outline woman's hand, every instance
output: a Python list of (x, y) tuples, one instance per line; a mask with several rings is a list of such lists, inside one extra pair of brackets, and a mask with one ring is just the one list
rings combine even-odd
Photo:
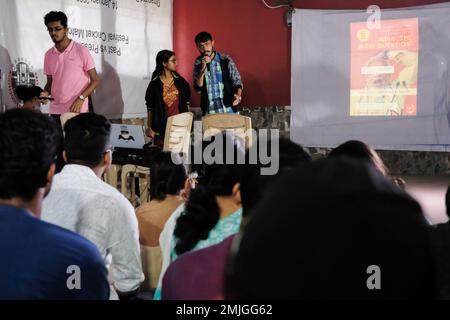
[(151, 138), (154, 139), (154, 138), (156, 134), (149, 126), (146, 130), (146, 135)]

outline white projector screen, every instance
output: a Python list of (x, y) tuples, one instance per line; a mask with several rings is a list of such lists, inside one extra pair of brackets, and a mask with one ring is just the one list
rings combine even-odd
[(450, 2), (443, 4), (387, 10), (382, 10), (378, 26), (365, 10), (296, 10), (293, 18), (291, 84), (291, 140), (308, 147), (334, 147), (348, 140), (356, 139), (369, 143), (377, 149), (395, 150), (442, 151), (450, 150), (450, 75), (449, 71), (450, 47)]

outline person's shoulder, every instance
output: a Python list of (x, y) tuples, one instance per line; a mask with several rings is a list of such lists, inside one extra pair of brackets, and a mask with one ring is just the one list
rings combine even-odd
[(69, 201), (69, 202), (73, 199), (72, 195), (77, 192), (79, 185), (72, 183), (73, 175), (66, 172), (63, 167), (62, 171), (54, 175), (51, 189), (47, 196), (43, 199), (43, 212), (47, 213), (48, 208), (55, 206), (59, 207), (62, 201), (66, 202)]
[(113, 187), (102, 181), (101, 192), (97, 193), (95, 197), (92, 197), (87, 205), (92, 206), (93, 211), (96, 208), (102, 207), (103, 211), (108, 212), (111, 219), (117, 219), (121, 220), (126, 217), (128, 218), (132, 217), (135, 218), (135, 210), (129, 201), (123, 194)]
[(36, 226), (40, 229), (41, 235), (41, 239), (45, 241), (51, 241), (58, 240), (58, 242), (66, 244), (69, 242), (78, 243), (83, 242), (83, 238), (71, 231), (63, 228), (57, 225), (41, 220), (37, 220), (39, 225)]
[(178, 73), (175, 73), (174, 76), (175, 81), (178, 82), (188, 84), (188, 83), (185, 78)]
[(159, 77), (155, 77), (150, 80), (147, 90), (156, 90), (161, 87), (162, 89), (161, 79), (160, 81)]
[(55, 48), (53, 45), (52, 47), (48, 49), (45, 53), (45, 57), (49, 57), (50, 56), (54, 53)]
[(186, 202), (184, 201), (182, 202), (181, 202), (179, 206), (175, 209), (169, 218), (170, 221), (174, 220), (175, 221), (177, 220), (179, 216), (180, 216), (184, 213), (186, 206)]
[(150, 83), (148, 84), (155, 86), (153, 85), (158, 85), (161, 81), (159, 75), (158, 75), (154, 77), (153, 76), (150, 80)]
[[(56, 273), (66, 279), (68, 273), (76, 271), (78, 269), (69, 269), (76, 267), (81, 271), (81, 280), (86, 284), (82, 291), (69, 293), (70, 298), (83, 299), (107, 299), (109, 296), (109, 288), (107, 280), (107, 271), (105, 267), (103, 259), (96, 245), (84, 237), (69, 230), (64, 229), (58, 226), (43, 222), (45, 225), (46, 230), (39, 234), (44, 238), (44, 242), (40, 244), (40, 248), (44, 248), (45, 254), (38, 255), (38, 263), (43, 266), (47, 267), (51, 273)], [(65, 273), (60, 274), (60, 270), (65, 270)]]
[(221, 262), (225, 262), (231, 247), (235, 235), (231, 235), (233, 236), (228, 237), (222, 241), (216, 244), (203, 248), (184, 253), (180, 256), (168, 267), (174, 269), (188, 270), (192, 270), (196, 267), (200, 267), (204, 270), (208, 269), (209, 270), (219, 267)]
[(230, 55), (226, 53), (221, 53), (217, 52), (221, 60), (228, 60), (232, 61), (232, 59)]
[(429, 225), (429, 231), (431, 231), (432, 236), (437, 236), (437, 237), (441, 236), (445, 236), (450, 238), (450, 221), (448, 222), (435, 224)]
[(194, 65), (197, 66), (201, 64), (202, 60), (202, 56), (200, 55), (198, 56), (197, 56), (194, 62)]
[(43, 243), (47, 243), (52, 244), (47, 247), (47, 250), (53, 251), (52, 254), (64, 253), (71, 252), (73, 257), (84, 257), (88, 256), (95, 257), (97, 254), (96, 246), (91, 242), (85, 238), (74, 232), (44, 221), (38, 220), (40, 229), (39, 237)]
[(196, 258), (199, 259), (209, 259), (209, 257), (213, 257), (218, 258), (218, 256), (220, 256), (227, 255), (231, 247), (233, 241), (236, 235), (237, 234), (232, 234), (234, 235), (229, 236), (220, 242), (216, 244), (191, 252), (189, 253), (195, 254)]
[(227, 64), (227, 65), (231, 65), (236, 66), (235, 62), (234, 61), (230, 55), (225, 53), (220, 53), (220, 61)]
[(166, 236), (171, 237), (173, 233), (173, 230), (175, 227), (177, 219), (181, 216), (185, 210), (185, 202), (182, 202), (172, 213), (167, 220), (161, 233), (162, 236)]
[(132, 208), (132, 206), (126, 197), (118, 190), (112, 186), (103, 181), (100, 181), (104, 190), (104, 191), (103, 195), (108, 198), (110, 197), (112, 198), (112, 202), (114, 202), (121, 205), (125, 205), (128, 207)]
[(136, 210), (136, 214), (138, 218), (141, 217), (148, 215), (149, 213), (153, 213), (155, 206), (156, 202), (154, 201), (149, 201), (139, 206)]
[(80, 43), (76, 41), (72, 40), (71, 40), (73, 44), (73, 46), (79, 50), (84, 50), (82, 51), (86, 50), (89, 51), (89, 49), (87, 47)]
[(79, 52), (84, 55), (91, 55), (90, 50), (85, 46), (84, 45), (73, 40), (72, 40), (74, 48)]
[(99, 181), (98, 191), (95, 196), (91, 198), (94, 205), (109, 206), (113, 208), (115, 207), (119, 210), (125, 207), (128, 209), (133, 207), (127, 199), (122, 193), (112, 186), (103, 181)]
[[(79, 235), (71, 231), (54, 224), (42, 220), (35, 217), (28, 213), (20, 214), (14, 212), (15, 216), (13, 221), (7, 222), (13, 225), (14, 223), (18, 224), (18, 228), (22, 228), (22, 232), (26, 230), (29, 236), (34, 238), (33, 245), (37, 246), (53, 253), (66, 250), (72, 250), (72, 248), (78, 248), (81, 253), (86, 248), (92, 248), (93, 244)], [(18, 210), (20, 209), (14, 208), (10, 210)]]
[[(53, 205), (60, 203), (62, 201), (73, 202), (74, 196), (75, 194), (77, 198), (84, 200), (78, 206), (79, 209), (88, 212), (97, 210), (99, 212), (110, 212), (109, 216), (113, 216), (116, 211), (134, 211), (134, 209), (130, 202), (126, 199), (124, 195), (115, 188), (102, 180), (96, 176), (83, 174), (83, 172), (77, 171), (70, 172), (65, 171), (66, 166), (61, 173), (55, 175), (52, 189), (49, 194), (44, 200), (44, 204), (49, 205), (50, 203)], [(83, 183), (87, 183), (87, 186), (77, 185), (70, 189), (70, 193), (67, 193), (67, 182), (73, 181), (73, 174), (77, 174), (83, 178)]]

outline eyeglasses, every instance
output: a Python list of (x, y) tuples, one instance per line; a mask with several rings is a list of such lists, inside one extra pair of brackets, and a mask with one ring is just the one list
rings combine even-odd
[(62, 27), (56, 27), (54, 28), (47, 28), (47, 30), (49, 33), (54, 32), (52, 31), (58, 32), (66, 28)]

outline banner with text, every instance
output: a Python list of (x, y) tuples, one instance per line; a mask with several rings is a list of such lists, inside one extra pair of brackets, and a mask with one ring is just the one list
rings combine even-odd
[[(46, 82), (46, 77), (43, 72), (44, 54), (53, 44), (44, 24), (44, 15), (50, 11), (64, 11), (68, 17), (69, 37), (89, 49), (95, 63), (101, 82), (92, 97), (94, 111), (110, 118), (146, 117), (145, 92), (155, 65), (156, 53), (163, 49), (172, 49), (172, 0), (67, 0), (63, 1), (43, 0), (18, 0), (14, 1), (0, 0), (0, 69), (1, 103), (8, 109), (15, 107), (20, 103), (13, 90), (19, 85), (37, 85), (43, 88)], [(43, 107), (44, 112), (48, 109), (48, 105)]]

